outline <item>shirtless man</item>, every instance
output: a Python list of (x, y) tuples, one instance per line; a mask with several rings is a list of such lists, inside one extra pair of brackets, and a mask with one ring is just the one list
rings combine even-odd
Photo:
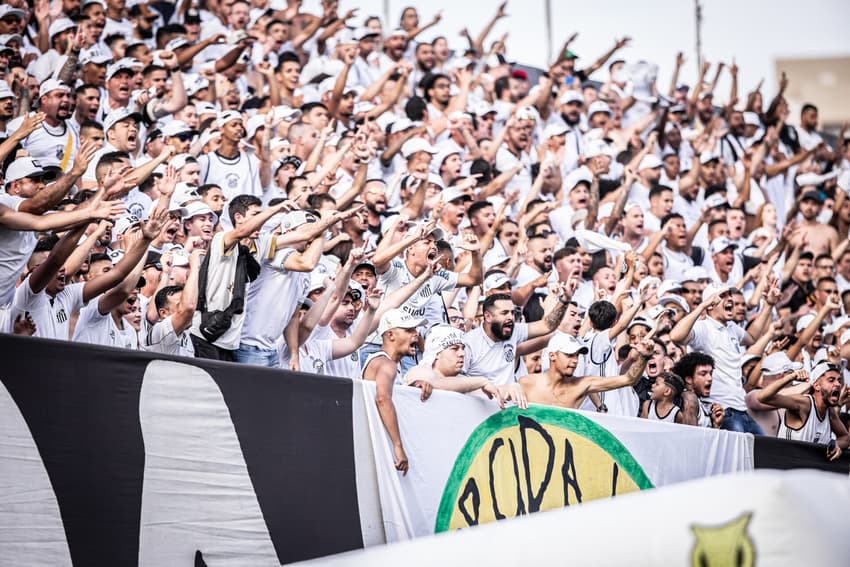
[(823, 197), (819, 191), (812, 190), (803, 192), (800, 198), (799, 209), (802, 216), (801, 228), (805, 232), (808, 242), (808, 250), (812, 252), (815, 257), (822, 254), (832, 253), (837, 247), (839, 243), (838, 233), (831, 225), (820, 223), (817, 218), (823, 207)]
[(580, 355), (588, 353), (588, 349), (577, 339), (569, 335), (558, 333), (553, 336), (544, 352), (548, 353), (549, 370), (544, 373), (528, 375), (520, 379), (519, 383), (523, 390), (529, 403), (536, 403), (572, 409), (578, 409), (590, 393), (601, 392), (634, 385), (642, 375), (648, 359), (653, 355), (653, 341), (643, 340), (636, 347), (638, 357), (632, 363), (626, 374), (614, 377), (595, 377), (591, 376), (577, 377), (574, 374)]
[[(815, 366), (811, 375), (811, 394), (788, 394), (780, 391), (800, 376), (795, 372), (789, 372), (759, 392), (758, 402), (787, 410), (780, 426), (777, 437), (827, 445), (826, 457), (831, 461), (838, 459), (844, 449), (850, 447), (850, 436), (838, 414), (838, 408), (846, 395), (841, 367), (824, 360)], [(834, 435), (835, 443), (831, 442)]]
[[(417, 328), (425, 324), (425, 320), (413, 317), (401, 309), (390, 309), (382, 315), (377, 333), (382, 337), (382, 348), (365, 359), (362, 374), (362, 379), (376, 381), (376, 404), (384, 426), (392, 442), (396, 470), (406, 475), (409, 468), (408, 459), (404, 450), (399, 428), (397, 414), (392, 399), (393, 387), (400, 372), (400, 362), (403, 357), (414, 355), (419, 341)], [(423, 402), (429, 398), (432, 391), (432, 385), (423, 379), (408, 384), (422, 389), (421, 397)]]

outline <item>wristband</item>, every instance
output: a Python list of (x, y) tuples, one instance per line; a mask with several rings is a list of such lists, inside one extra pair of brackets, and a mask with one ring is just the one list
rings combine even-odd
[(564, 305), (565, 305), (569, 304), (570, 300), (571, 299), (564, 300), (562, 296), (559, 295), (558, 298), (559, 302)]

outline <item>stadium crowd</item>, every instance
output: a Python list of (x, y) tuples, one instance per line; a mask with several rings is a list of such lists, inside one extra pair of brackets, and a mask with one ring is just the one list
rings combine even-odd
[[(298, 0), (147, 1), (141, 0), (7, 0), (0, 8), (0, 153), (3, 191), (0, 195), (0, 328), (5, 332), (377, 381), (377, 404), (394, 446), (397, 469), (408, 470), (391, 395), (394, 387), (419, 387), (424, 402), (434, 388), (491, 397), (497, 403), (538, 403), (818, 442), (834, 460), (850, 443), (840, 410), (846, 406), (845, 363), (850, 351), (850, 157), (847, 126), (830, 146), (818, 132), (818, 108), (808, 103), (792, 118), (784, 95), (790, 79), (783, 75), (774, 94), (761, 87), (740, 96), (737, 65), (704, 63), (691, 87), (681, 83), (682, 54), (677, 55), (670, 89), (657, 85), (658, 66), (616, 58), (628, 36), (592, 62), (571, 51), (574, 34), (540, 76), (511, 62), (505, 39), (487, 40), (494, 23), (507, 16), (504, 3), (476, 37), (463, 29), (464, 48), (451, 50), (438, 14), (425, 23), (411, 6), (392, 24), (324, 0), (320, 16), (303, 12)], [(714, 92), (721, 74), (731, 74), (731, 93)]]

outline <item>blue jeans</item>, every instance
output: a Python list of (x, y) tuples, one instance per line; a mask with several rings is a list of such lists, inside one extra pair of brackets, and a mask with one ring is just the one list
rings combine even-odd
[(277, 368), (279, 366), (278, 353), (276, 349), (269, 350), (254, 346), (242, 343), (234, 353), (234, 357), (237, 362), (247, 364)]
[(724, 415), (721, 425), (721, 429), (730, 431), (750, 433), (756, 435), (766, 435), (757, 422), (745, 411), (736, 410), (732, 408), (725, 408)]
[[(371, 343), (366, 343), (359, 349), (360, 359), (360, 366), (362, 371), (366, 358), (370, 355), (380, 350), (382, 345)], [(413, 356), (404, 356), (400, 362), (403, 375), (407, 373), (412, 368), (418, 363)]]

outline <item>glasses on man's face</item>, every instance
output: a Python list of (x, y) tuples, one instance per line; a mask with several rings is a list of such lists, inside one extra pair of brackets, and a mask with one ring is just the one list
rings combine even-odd
[(194, 136), (193, 134), (189, 133), (180, 133), (175, 136), (176, 138), (182, 142), (190, 141)]
[(547, 238), (550, 236), (555, 234), (555, 231), (544, 230), (535, 235), (538, 237)]

